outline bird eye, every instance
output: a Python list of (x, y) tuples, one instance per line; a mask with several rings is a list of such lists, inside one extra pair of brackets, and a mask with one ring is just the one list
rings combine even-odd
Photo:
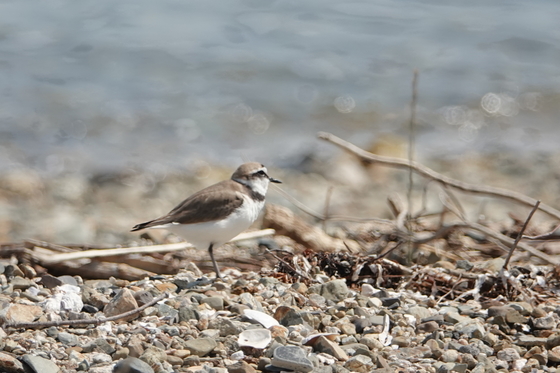
[(257, 175), (266, 176), (266, 174), (263, 170), (259, 170), (261, 171), (256, 172)]

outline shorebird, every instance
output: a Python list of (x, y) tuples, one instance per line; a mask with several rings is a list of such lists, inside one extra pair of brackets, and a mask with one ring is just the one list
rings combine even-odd
[(161, 228), (166, 229), (181, 237), (199, 249), (207, 248), (211, 258), (217, 278), (223, 279), (213, 253), (213, 249), (220, 246), (248, 228), (257, 218), (265, 203), (265, 196), (270, 182), (281, 183), (281, 181), (268, 176), (266, 166), (256, 162), (249, 162), (239, 166), (230, 179), (217, 183), (199, 191), (187, 198), (173, 209), (166, 215), (153, 220), (135, 225), (131, 231), (137, 231), (148, 228)]

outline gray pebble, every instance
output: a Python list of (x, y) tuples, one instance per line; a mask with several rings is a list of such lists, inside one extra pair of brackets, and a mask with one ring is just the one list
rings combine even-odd
[(309, 359), (306, 356), (305, 350), (297, 346), (280, 346), (274, 350), (273, 357), (271, 361), (272, 365), (281, 368), (303, 372), (309, 372), (313, 369), (313, 365)]
[(102, 338), (97, 338), (94, 342), (97, 350), (98, 350), (109, 355), (113, 354), (115, 352), (115, 348), (108, 343), (106, 339)]
[(30, 367), (34, 372), (39, 373), (57, 373), (60, 371), (58, 367), (55, 363), (50, 360), (37, 356), (27, 354), (23, 356), (22, 361)]
[(147, 363), (143, 361), (138, 358), (133, 357), (129, 357), (125, 359), (118, 362), (113, 369), (113, 373), (154, 373), (154, 371)]
[(208, 297), (203, 299), (201, 303), (203, 304), (207, 304), (212, 308), (219, 311), (224, 309), (224, 299), (221, 297)]
[(190, 350), (191, 354), (196, 355), (202, 357), (208, 354), (218, 346), (215, 340), (210, 338), (199, 338), (197, 339), (189, 340), (185, 341), (184, 346), (185, 349)]
[(59, 332), (56, 338), (62, 343), (67, 346), (75, 346), (78, 344), (79, 340), (77, 336), (76, 335), (65, 332)]
[(370, 372), (374, 365), (372, 360), (370, 357), (363, 355), (356, 355), (347, 360), (344, 364), (344, 367), (348, 369), (353, 372), (366, 373)]

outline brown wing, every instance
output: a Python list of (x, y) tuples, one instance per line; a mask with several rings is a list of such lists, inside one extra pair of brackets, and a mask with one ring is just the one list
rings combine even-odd
[(198, 192), (192, 195), (177, 206), (166, 215), (154, 220), (136, 225), (132, 230), (133, 231), (165, 224), (175, 223), (184, 224), (189, 224), (219, 220), (233, 211), (242, 205), (243, 199), (238, 189), (241, 185), (231, 180), (227, 180), (213, 185)]

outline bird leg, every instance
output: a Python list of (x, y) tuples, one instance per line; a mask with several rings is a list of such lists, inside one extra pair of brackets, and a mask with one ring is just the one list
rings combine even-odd
[(217, 278), (219, 278), (223, 281), (223, 277), (221, 276), (219, 268), (213, 254), (213, 248), (214, 244), (212, 243), (211, 243), (208, 249), (210, 255), (214, 268)]

